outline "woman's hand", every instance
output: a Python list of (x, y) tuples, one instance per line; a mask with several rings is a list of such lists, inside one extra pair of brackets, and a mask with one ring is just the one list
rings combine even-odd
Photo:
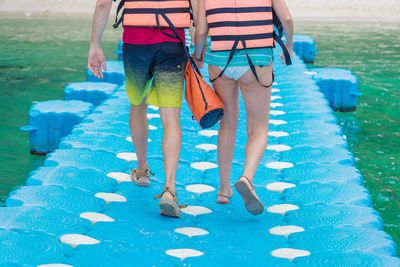
[(88, 59), (88, 68), (96, 77), (100, 79), (100, 78), (103, 79), (103, 75), (102, 70), (107, 71), (106, 66), (104, 54), (102, 48), (99, 46), (91, 46), (90, 49)]

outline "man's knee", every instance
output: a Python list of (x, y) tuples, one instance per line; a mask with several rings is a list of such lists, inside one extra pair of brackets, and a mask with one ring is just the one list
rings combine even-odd
[(160, 112), (162, 123), (164, 128), (169, 127), (180, 127), (180, 108), (160, 108)]

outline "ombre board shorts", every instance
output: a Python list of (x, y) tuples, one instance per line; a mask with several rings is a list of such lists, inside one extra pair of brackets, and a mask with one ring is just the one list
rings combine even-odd
[(130, 101), (132, 105), (140, 105), (147, 96), (146, 103), (159, 107), (181, 107), (182, 101), (184, 81), (184, 73), (187, 60), (183, 46), (179, 43), (168, 42), (147, 45), (123, 44), (123, 58), (126, 80), (126, 90)]

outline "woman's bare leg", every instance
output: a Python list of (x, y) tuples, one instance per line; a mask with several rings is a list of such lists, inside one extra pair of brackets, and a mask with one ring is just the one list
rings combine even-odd
[(267, 145), (269, 118), (271, 87), (267, 88), (260, 85), (260, 83), (264, 85), (272, 84), (272, 62), (270, 66), (261, 68), (256, 66), (258, 76), (260, 80), (259, 84), (254, 75), (250, 70), (239, 79), (239, 84), (245, 104), (247, 116), (247, 126), (248, 138), (245, 150), (245, 163), (243, 175), (252, 181), (255, 173), (262, 157), (265, 152)]
[[(228, 196), (231, 194), (230, 177), (235, 144), (235, 140), (238, 121), (239, 104), (238, 101), (238, 82), (223, 75), (223, 76), (216, 80), (213, 84), (214, 89), (221, 99), (225, 106), (224, 115), (221, 120), (218, 135), (218, 160), (220, 176), (220, 188), (219, 190), (220, 194)], [(219, 67), (209, 65), (209, 69), (210, 77), (217, 77), (221, 71)], [(226, 198), (221, 196), (221, 200), (227, 200)]]

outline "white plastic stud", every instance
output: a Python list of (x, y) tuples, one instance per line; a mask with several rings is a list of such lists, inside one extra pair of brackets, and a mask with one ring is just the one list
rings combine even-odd
[(272, 97), (271, 95), (271, 101), (277, 100), (278, 99), (282, 99), (282, 97), (281, 96), (277, 96), (273, 95)]
[(65, 234), (60, 237), (60, 241), (65, 244), (68, 244), (75, 248), (79, 245), (92, 245), (100, 243), (100, 241), (91, 237), (83, 235), (77, 234)]
[[(133, 137), (129, 136), (127, 138), (126, 136), (126, 141), (131, 142), (133, 142), (132, 138)], [(152, 140), (150, 139), (148, 139), (148, 142), (152, 142)]]
[(281, 103), (273, 102), (271, 104), (270, 102), (270, 107), (273, 108), (285, 106)]
[(174, 230), (175, 232), (186, 235), (189, 237), (205, 235), (209, 234), (209, 232), (200, 228), (190, 227), (184, 227), (182, 228), (178, 228)]
[(206, 150), (204, 151), (208, 152), (212, 150), (216, 150), (217, 149), (217, 145), (213, 144), (200, 144), (195, 146), (196, 148)]
[(153, 110), (156, 111), (160, 110), (158, 109), (160, 108), (153, 105), (149, 105), (148, 107)]
[(112, 173), (108, 173), (107, 176), (114, 179), (119, 183), (122, 182), (130, 182), (132, 181), (129, 174), (121, 172), (110, 172)]
[(160, 115), (159, 114), (149, 113), (148, 112), (147, 117), (148, 119), (159, 118), (160, 118)]
[(198, 194), (200, 194), (215, 191), (215, 188), (208, 185), (202, 184), (191, 184), (193, 185), (188, 185), (184, 188), (188, 191), (191, 192)]
[(106, 215), (101, 213), (91, 212), (84, 212), (80, 214), (79, 217), (89, 220), (92, 224), (93, 225), (97, 222), (111, 222), (115, 221), (114, 219)]
[(197, 133), (200, 135), (209, 137), (216, 136), (218, 135), (218, 131), (214, 130), (202, 130)]
[(185, 259), (189, 257), (198, 257), (204, 255), (204, 253), (200, 251), (192, 249), (170, 249), (172, 250), (168, 250), (165, 252), (167, 255), (179, 258), (183, 261)]
[(136, 153), (126, 152), (121, 153), (117, 154), (117, 157), (123, 159), (127, 161), (137, 161), (137, 157)]
[(186, 208), (182, 208), (181, 211), (184, 213), (194, 216), (202, 215), (203, 214), (207, 214), (212, 212), (213, 211), (205, 207), (201, 206), (187, 206)]
[(318, 72), (310, 71), (305, 71), (304, 74), (310, 75), (313, 76), (311, 75), (316, 75), (317, 73)]
[(281, 131), (269, 131), (268, 134), (270, 136), (277, 137), (281, 137), (288, 136), (289, 134), (289, 133)]
[(285, 226), (280, 226), (274, 227), (269, 230), (269, 233), (273, 235), (278, 235), (285, 236), (287, 239), (289, 235), (293, 233), (304, 232), (305, 230), (304, 228), (297, 226), (291, 225), (287, 225)]
[(158, 128), (157, 127), (153, 125), (149, 125), (149, 130), (157, 130)]
[(105, 200), (107, 205), (111, 202), (125, 202), (128, 200), (123, 196), (118, 194), (112, 193), (96, 193), (95, 196), (96, 197), (100, 198), (104, 200)]
[(274, 84), (275, 86), (279, 84), (277, 82), (273, 82), (273, 86)]
[(267, 208), (267, 211), (271, 213), (278, 213), (284, 215), (289, 211), (298, 210), (299, 208), (298, 206), (291, 204), (278, 204), (280, 205), (275, 205)]
[(266, 148), (269, 150), (271, 150), (279, 152), (291, 150), (292, 148), (290, 146), (279, 144), (275, 145), (271, 145)]
[(283, 115), (287, 113), (286, 112), (278, 110), (270, 110), (270, 114), (275, 116), (279, 115)]
[(275, 183), (268, 184), (266, 187), (267, 190), (272, 191), (283, 193), (282, 192), (286, 189), (292, 188), (297, 186), (296, 185), (292, 183), (279, 182), (275, 182)]
[(209, 169), (217, 168), (218, 166), (217, 164), (209, 162), (195, 162), (190, 164), (191, 167), (198, 170), (205, 171)]
[(289, 122), (282, 120), (269, 120), (269, 123), (275, 125), (281, 125), (286, 124)]
[(311, 254), (310, 252), (306, 250), (302, 250), (290, 248), (279, 248), (281, 249), (277, 249), (271, 252), (271, 255), (275, 257), (288, 259), (291, 261), (296, 258), (299, 257), (309, 256)]
[(275, 169), (276, 169), (280, 171), (283, 169), (288, 168), (290, 168), (294, 166), (292, 163), (288, 162), (270, 162), (264, 165), (268, 168)]

